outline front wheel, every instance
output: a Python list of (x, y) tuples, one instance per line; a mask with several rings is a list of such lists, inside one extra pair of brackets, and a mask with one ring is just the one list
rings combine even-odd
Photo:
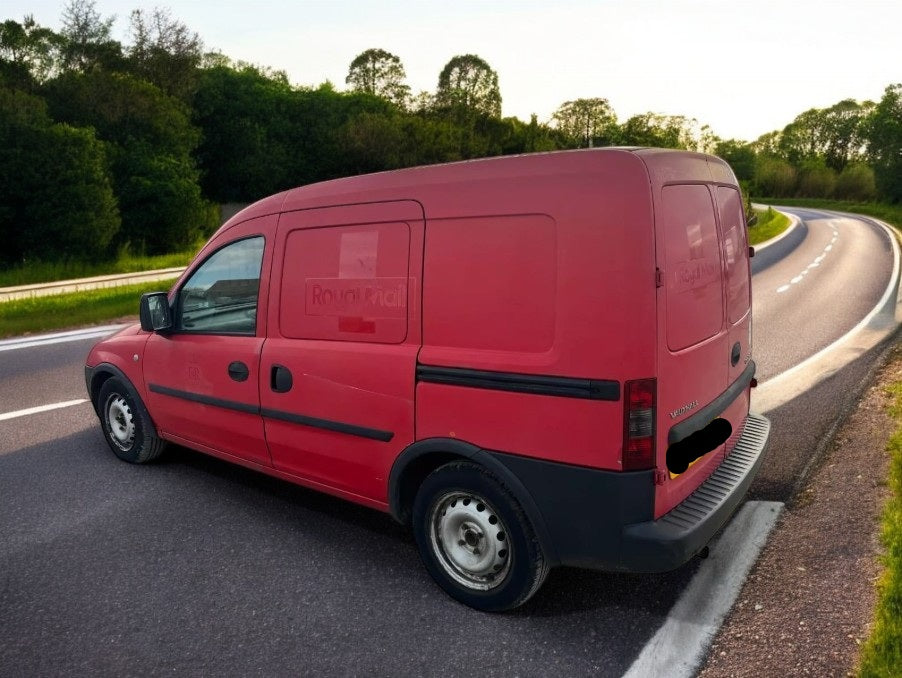
[(428, 572), (449, 595), (468, 606), (485, 611), (504, 611), (522, 605), (539, 589), (547, 573), (546, 561), (528, 518), (508, 489), (488, 470), (473, 463), (460, 461), (444, 465), (430, 474), (419, 489), (413, 508), (413, 528), (420, 555)]
[(98, 410), (105, 439), (118, 458), (131, 463), (145, 463), (157, 458), (166, 446), (166, 442), (159, 438), (144, 406), (137, 394), (117, 377), (112, 377), (103, 384), (98, 397)]

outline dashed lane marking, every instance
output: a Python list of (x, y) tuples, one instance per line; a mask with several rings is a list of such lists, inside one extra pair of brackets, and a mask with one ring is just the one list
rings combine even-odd
[(805, 275), (811, 270), (819, 266), (826, 256), (828, 252), (832, 251), (834, 245), (838, 239), (838, 233), (835, 227), (831, 226), (833, 234), (832, 240), (824, 249), (822, 254), (817, 257), (798, 275), (791, 279), (789, 284), (785, 284), (776, 289), (776, 293), (782, 293), (791, 289), (791, 286), (797, 284), (803, 280)]

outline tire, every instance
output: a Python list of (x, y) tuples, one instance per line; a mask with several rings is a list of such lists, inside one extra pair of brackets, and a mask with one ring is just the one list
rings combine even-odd
[(448, 463), (432, 472), (423, 482), (415, 498), (412, 514), (412, 527), (421, 558), (427, 570), (440, 587), (453, 598), (475, 609), (490, 612), (510, 610), (524, 604), (539, 589), (547, 574), (547, 562), (527, 516), (509, 490), (488, 470), (471, 462), (461, 461)]
[(167, 443), (158, 437), (154, 426), (144, 405), (131, 385), (117, 377), (111, 377), (102, 385), (98, 398), (97, 407), (104, 436), (111, 449), (119, 459), (130, 463), (141, 464), (149, 462), (160, 456)]

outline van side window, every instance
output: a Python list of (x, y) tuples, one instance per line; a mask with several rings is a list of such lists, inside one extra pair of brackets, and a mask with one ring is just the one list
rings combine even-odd
[(256, 329), (256, 315), (261, 268), (264, 245), (264, 237), (258, 236), (237, 241), (218, 250), (199, 266), (179, 291), (175, 326), (182, 332), (255, 335)]
[(287, 233), (283, 266), (279, 323), (281, 335), (288, 338), (332, 340), (378, 343), (401, 343), (406, 339), (410, 288), (408, 273), (410, 229), (406, 222), (298, 229)]

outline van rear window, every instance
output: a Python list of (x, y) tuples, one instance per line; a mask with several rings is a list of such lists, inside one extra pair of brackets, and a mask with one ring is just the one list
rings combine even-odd
[(724, 235), (724, 257), (726, 268), (728, 307), (728, 316), (731, 324), (735, 324), (744, 318), (750, 307), (749, 272), (749, 262), (746, 253), (747, 249), (746, 224), (740, 194), (736, 189), (725, 187), (717, 187), (717, 198), (721, 222)]
[(721, 330), (723, 322), (723, 298), (721, 257), (713, 204), (707, 185), (676, 185), (663, 188), (663, 222), (665, 245), (667, 340), (670, 351), (682, 350), (712, 337)]

